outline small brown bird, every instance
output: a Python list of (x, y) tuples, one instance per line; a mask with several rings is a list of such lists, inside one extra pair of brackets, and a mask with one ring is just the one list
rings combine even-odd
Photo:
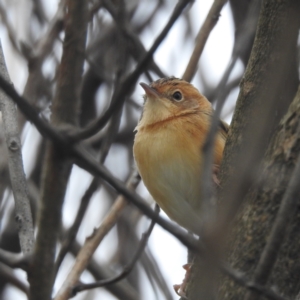
[[(154, 199), (170, 218), (192, 232), (197, 233), (200, 225), (199, 216), (201, 208), (201, 176), (203, 159), (202, 158), (202, 149), (210, 126), (213, 109), (210, 102), (191, 84), (183, 80), (173, 77), (158, 79), (149, 85), (140, 83), (145, 91), (145, 101), (142, 116), (136, 129), (133, 151), (135, 160), (139, 171), (145, 185)], [(220, 127), (216, 139), (214, 150), (214, 163), (216, 167), (220, 165), (229, 126), (224, 122), (220, 122)]]

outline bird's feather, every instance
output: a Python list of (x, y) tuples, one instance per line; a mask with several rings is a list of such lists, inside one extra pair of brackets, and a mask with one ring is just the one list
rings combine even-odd
[[(143, 115), (137, 127), (133, 150), (138, 169), (145, 185), (154, 199), (167, 214), (171, 218), (187, 229), (196, 232), (199, 227), (199, 217), (201, 206), (201, 196), (202, 149), (210, 124), (213, 110), (209, 101), (195, 88), (189, 83), (172, 77), (158, 80), (149, 86), (145, 84), (142, 85), (146, 92), (146, 100), (144, 106)], [(223, 151), (228, 130), (228, 125), (220, 120), (219, 130), (214, 147), (214, 165), (218, 168), (221, 162)], [(177, 93), (175, 98), (173, 93)]]

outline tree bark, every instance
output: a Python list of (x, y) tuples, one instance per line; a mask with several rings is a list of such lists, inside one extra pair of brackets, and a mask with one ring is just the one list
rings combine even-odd
[[(237, 206), (241, 204), (239, 199), (243, 199), (249, 188), (258, 177), (258, 164), (274, 128), (289, 102), (294, 92), (294, 86), (298, 81), (298, 77), (295, 71), (296, 61), (295, 53), (299, 27), (300, 5), (299, 1), (264, 1), (259, 22), (257, 34), (247, 70), (241, 86), (241, 91), (225, 151), (221, 180), (224, 187), (220, 198), (226, 202), (229, 198), (226, 194), (231, 187), (240, 191), (235, 194)], [(248, 194), (242, 210), (239, 214), (230, 240), (229, 259), (233, 267), (252, 275), (268, 238), (275, 216), (297, 160), (299, 148), (299, 123), (300, 113), (299, 109), (300, 97), (298, 93), (286, 116), (282, 120), (276, 134), (271, 141), (263, 165), (263, 171), (259, 178), (259, 185)], [(295, 238), (296, 228), (300, 225), (299, 212), (295, 212), (289, 232), (284, 244), (281, 249), (269, 283), (276, 286), (280, 292), (288, 296), (294, 297), (299, 289), (299, 272), (297, 254), (300, 249), (299, 244)], [(229, 280), (225, 280), (221, 287), (221, 299), (243, 299), (246, 291)], [(238, 176), (233, 174), (243, 175), (245, 181), (231, 181)], [(270, 125), (261, 127), (264, 121)], [(245, 167), (242, 173), (239, 163)], [(253, 151), (252, 158), (248, 156)], [(242, 188), (237, 186), (242, 183)], [(248, 159), (248, 163), (242, 161)]]
[[(265, 0), (262, 4), (257, 31), (250, 59), (244, 76), (242, 80), (240, 92), (225, 149), (220, 177), (221, 181), (221, 188), (219, 196), (220, 204), (218, 210), (217, 224), (208, 232), (204, 238), (208, 240), (209, 245), (219, 256), (230, 231), (230, 225), (250, 188), (257, 180), (263, 157), (271, 137), (280, 120), (287, 110), (296, 92), (298, 84), (298, 77), (296, 59), (296, 48), (299, 28), (300, 2), (295, 0), (277, 1)], [(245, 244), (249, 237), (248, 227), (242, 227), (240, 222), (250, 222), (248, 215), (242, 214), (231, 236), (229, 249), (230, 257), (229, 261), (237, 268), (247, 273), (254, 262), (252, 257), (248, 261), (249, 243), (256, 249), (255, 254), (257, 260), (262, 249), (261, 242), (259, 247), (253, 240)], [(216, 281), (217, 277), (212, 269), (213, 265), (207, 260), (200, 257), (195, 260), (187, 293), (189, 300), (207, 299), (199, 296), (203, 290), (199, 282), (207, 270), (213, 274), (212, 280)], [(226, 279), (221, 284), (220, 299), (243, 299), (245, 290)], [(204, 290), (208, 290), (209, 299), (215, 299), (214, 289), (215, 284), (211, 282), (209, 290), (207, 284), (203, 285)], [(253, 218), (251, 224), (255, 227), (261, 228), (261, 220), (265, 220), (265, 215), (261, 218)], [(272, 206), (272, 219), (273, 221), (276, 209)], [(254, 207), (250, 205), (249, 212), (253, 211)], [(244, 265), (240, 262), (244, 260)]]
[[(28, 191), (25, 173), (24, 171), (23, 162), (21, 142), (19, 134), (17, 115), (17, 109), (11, 98), (10, 100), (2, 90), (0, 93), (0, 109), (2, 113), (5, 138), (8, 152), (8, 164), (10, 177), (10, 181), (14, 197), (15, 205), (15, 220), (17, 221), (20, 244), (21, 249), (24, 254), (31, 254), (32, 252), (34, 240), (34, 232), (32, 216), (28, 195)], [(0, 45), (0, 74), (10, 83), (10, 79), (6, 66), (1, 43)]]
[[(254, 271), (263, 249), (266, 243), (281, 201), (299, 156), (300, 142), (300, 88), (288, 112), (280, 124), (277, 132), (271, 142), (265, 158), (264, 166), (259, 187), (251, 192), (243, 209), (239, 214), (236, 222), (232, 240), (233, 244), (229, 251), (229, 260), (234, 267), (251, 275)], [(300, 206), (290, 217), (291, 222), (284, 242), (280, 249), (279, 254), (270, 279), (267, 284), (274, 287), (287, 296), (295, 297), (299, 291), (300, 285), (299, 277), (300, 275), (299, 269), (300, 261), (299, 257), (300, 245), (300, 240), (296, 238), (300, 224)], [(222, 299), (243, 299), (246, 291), (228, 280), (225, 280), (221, 288)]]
[[(72, 165), (70, 159), (66, 157), (65, 149), (49, 142), (45, 155), (44, 168), (42, 176), (41, 191), (41, 208), (39, 214), (37, 239), (34, 253), (33, 266), (30, 279), (30, 299), (35, 300), (46, 299), (51, 299), (52, 289), (54, 278), (54, 260), (57, 240), (61, 227), (61, 221), (62, 207), (68, 181)], [(54, 126), (63, 130), (69, 130), (77, 125), (79, 112), (81, 79), (83, 69), (85, 49), (88, 15), (88, 6), (87, 1), (68, 0), (65, 19), (65, 37), (63, 47), (63, 53), (61, 63), (59, 69), (56, 94), (53, 101), (51, 121)]]

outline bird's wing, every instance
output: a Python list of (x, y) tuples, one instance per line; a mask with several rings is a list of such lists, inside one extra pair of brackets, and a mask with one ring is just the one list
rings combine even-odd
[(229, 130), (229, 125), (225, 122), (221, 120), (220, 119), (219, 126), (220, 131), (219, 129), (219, 131), (221, 135), (224, 139), (225, 140), (226, 140)]

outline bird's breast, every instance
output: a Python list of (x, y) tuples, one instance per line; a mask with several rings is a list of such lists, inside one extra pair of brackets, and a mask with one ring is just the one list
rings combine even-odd
[(183, 223), (184, 213), (184, 207), (189, 206), (186, 210), (192, 209), (198, 211), (200, 206), (201, 154), (201, 145), (203, 142), (203, 133), (192, 126), (187, 126), (183, 127), (182, 124), (172, 124), (172, 126), (166, 126), (157, 130), (139, 130), (136, 135), (134, 146), (134, 154), (138, 169), (145, 185), (154, 199), (169, 216), (180, 224), (186, 227)]

